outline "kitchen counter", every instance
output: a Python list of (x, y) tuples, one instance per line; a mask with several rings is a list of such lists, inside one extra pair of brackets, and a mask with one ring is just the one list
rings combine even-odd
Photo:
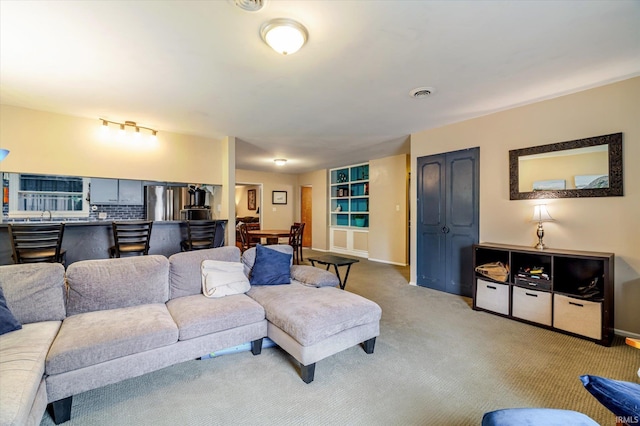
[[(0, 223), (0, 265), (13, 264), (12, 255), (12, 250), (7, 228), (7, 223), (65, 223), (65, 229), (62, 244), (62, 248), (66, 250), (66, 266), (79, 260), (98, 259), (108, 259), (108, 248), (113, 245), (113, 233), (110, 220), (82, 221), (40, 221), (20, 222), (16, 221)], [(187, 238), (186, 221), (154, 221), (151, 236), (149, 254), (159, 254), (169, 256), (180, 251), (180, 242)], [(217, 219), (218, 225), (216, 233), (216, 246), (224, 245), (226, 223), (227, 219)]]
[[(65, 223), (65, 229), (71, 226), (111, 226), (113, 220), (93, 220), (89, 221), (77, 220), (72, 220), (68, 221), (64, 220), (53, 220), (49, 221), (31, 220), (11, 220), (0, 223), (0, 228), (6, 228), (8, 224), (12, 223), (21, 224), (57, 223)], [(162, 225), (182, 224), (187, 222), (186, 221), (176, 220), (172, 220), (168, 221), (154, 221), (153, 226)], [(119, 220), (116, 222), (126, 222), (129, 220)], [(221, 221), (227, 222), (227, 219), (218, 219)]]

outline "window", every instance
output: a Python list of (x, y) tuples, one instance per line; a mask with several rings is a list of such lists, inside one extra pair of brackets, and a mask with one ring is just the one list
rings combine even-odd
[(89, 179), (78, 177), (68, 176), (9, 173), (9, 217), (42, 217), (44, 212), (51, 212), (51, 216), (64, 217), (89, 217), (89, 202), (85, 200), (89, 187)]

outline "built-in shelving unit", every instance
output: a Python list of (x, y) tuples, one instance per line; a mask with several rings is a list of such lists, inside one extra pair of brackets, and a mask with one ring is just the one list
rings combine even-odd
[[(513, 319), (591, 340), (602, 345), (610, 346), (613, 338), (614, 318), (614, 254), (566, 250), (540, 250), (528, 247), (489, 243), (474, 245), (474, 270), (473, 309), (487, 311)], [(509, 266), (510, 272), (505, 282), (497, 281), (475, 272), (476, 266), (498, 261)]]
[(331, 250), (358, 255), (366, 257), (368, 250), (368, 237), (367, 232), (369, 225), (369, 163), (363, 163), (330, 170), (330, 201), (329, 199), (331, 236), (330, 240)]

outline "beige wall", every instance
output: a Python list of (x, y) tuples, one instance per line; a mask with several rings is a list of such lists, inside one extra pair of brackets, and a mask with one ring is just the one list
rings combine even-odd
[[(549, 212), (557, 221), (545, 224), (545, 243), (552, 248), (615, 252), (615, 329), (640, 334), (640, 244), (640, 167), (635, 163), (640, 157), (640, 77), (537, 103), (443, 127), (412, 134), (411, 155), (414, 170), (417, 157), (480, 146), (480, 241), (527, 245), (533, 245), (535, 241), (535, 226), (530, 221), (534, 205), (541, 202), (532, 200), (509, 201), (508, 150), (622, 132), (623, 136), (625, 197), (560, 199), (546, 200)], [(411, 282), (416, 283), (416, 233), (411, 234)], [(411, 210), (416, 211), (416, 182), (411, 180)]]
[(166, 132), (159, 129), (157, 142), (134, 143), (130, 140), (120, 141), (114, 131), (105, 137), (101, 131), (101, 122), (97, 119), (88, 119), (4, 105), (0, 107), (0, 147), (9, 149), (11, 153), (0, 165), (2, 171), (70, 175), (193, 183), (223, 184), (223, 152), (221, 142), (217, 140)]
[[(329, 226), (328, 219), (328, 173), (326, 169), (298, 175), (298, 195), (302, 186), (308, 186), (312, 187), (312, 218), (313, 222), (312, 231), (312, 248), (318, 250), (325, 251), (329, 249), (328, 226)], [(300, 214), (300, 209), (298, 208), (295, 216), (298, 221)]]
[(369, 161), (370, 201), (370, 219), (368, 248), (369, 252), (369, 259), (402, 265), (406, 265), (408, 261), (408, 248), (407, 239), (408, 235), (407, 216), (408, 201), (407, 196), (407, 155), (399, 155)]
[[(236, 171), (235, 180), (238, 184), (262, 184), (263, 191), (260, 212), (262, 229), (289, 229), (297, 215), (299, 218), (299, 192), (297, 182), (297, 175), (281, 173), (275, 173), (261, 172), (237, 169)], [(287, 191), (287, 205), (276, 205), (272, 204), (272, 191)]]

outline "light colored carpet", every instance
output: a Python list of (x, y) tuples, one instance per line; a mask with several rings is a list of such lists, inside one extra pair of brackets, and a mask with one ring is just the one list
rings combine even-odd
[[(588, 374), (637, 382), (636, 372), (640, 366), (640, 351), (625, 345), (619, 337), (610, 348), (572, 337), (472, 310), (470, 299), (408, 285), (408, 269), (362, 260), (352, 267), (346, 289), (374, 300), (382, 307), (381, 335), (377, 340), (374, 354), (368, 355), (359, 347), (351, 348), (317, 363), (314, 382), (307, 385), (300, 378), (297, 363), (277, 347), (264, 349), (259, 357), (243, 352), (201, 361), (194, 360), (143, 376), (74, 396), (71, 425), (468, 425), (479, 425), (484, 412), (507, 407), (546, 407), (576, 410), (584, 413), (603, 425), (615, 425), (614, 416), (594, 399), (582, 386), (578, 376)], [(41, 425), (54, 425), (47, 413)]]

